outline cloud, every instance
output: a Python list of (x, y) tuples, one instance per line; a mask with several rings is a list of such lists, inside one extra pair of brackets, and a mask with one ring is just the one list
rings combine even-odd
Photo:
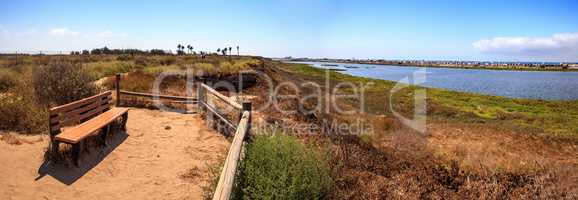
[(109, 30), (106, 30), (101, 32), (96, 35), (98, 37), (106, 38), (119, 37), (125, 37), (128, 35), (124, 33), (113, 33), (113, 32)]
[(482, 39), (472, 44), (475, 49), (483, 53), (511, 55), (528, 56), (548, 56), (565, 57), (570, 56), (575, 59), (578, 54), (578, 32), (576, 33), (563, 33), (555, 34), (549, 37), (497, 37), (490, 39)]
[(67, 28), (53, 28), (55, 29), (51, 29), (48, 33), (53, 36), (72, 36), (74, 37), (79, 35), (79, 32), (73, 31)]

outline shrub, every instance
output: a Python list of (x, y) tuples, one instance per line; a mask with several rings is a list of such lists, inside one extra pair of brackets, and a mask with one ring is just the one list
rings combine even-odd
[(100, 78), (105, 77), (112, 76), (118, 73), (124, 73), (129, 72), (135, 68), (135, 64), (133, 62), (127, 61), (98, 61), (100, 62), (96, 62), (85, 64), (86, 70), (88, 70), (94, 78)]
[(133, 59), (133, 56), (126, 54), (121, 54), (123, 55), (118, 55), (116, 58), (116, 60), (121, 61), (129, 61)]
[(51, 106), (60, 105), (64, 104), (90, 96), (95, 94), (99, 91), (96, 86), (92, 81), (94, 80), (90, 74), (78, 65), (67, 63), (52, 63), (48, 65), (40, 67), (33, 73), (33, 82), (37, 97), (40, 103)]
[(160, 74), (164, 72), (169, 73), (182, 73), (185, 71), (178, 66), (174, 65), (169, 65), (167, 66), (163, 66), (147, 67), (142, 70), (145, 74), (153, 75), (155, 76)]
[(130, 91), (139, 92), (151, 92), (152, 87), (155, 80), (155, 76), (139, 71), (135, 72), (133, 72), (122, 76), (121, 85), (121, 89)]
[(249, 58), (247, 59), (242, 59), (235, 62), (235, 65), (237, 65), (237, 68), (241, 69), (256, 68), (262, 66), (263, 66), (263, 62), (257, 59)]
[(0, 68), (0, 93), (5, 92), (11, 88), (15, 87), (18, 81), (17, 78), (22, 76), (17, 73), (9, 69), (4, 68)]
[(175, 64), (177, 60), (176, 57), (172, 56), (164, 56), (160, 58), (160, 64), (163, 65), (171, 65)]
[(136, 58), (135, 56), (134, 62), (137, 68), (143, 68), (149, 66), (160, 65), (160, 61), (159, 63), (156, 59), (150, 58), (150, 56), (137, 56)]
[(15, 86), (4, 93), (0, 93), (0, 130), (4, 130), (21, 131), (39, 133), (46, 130), (47, 110), (38, 104), (35, 97), (34, 90), (29, 78), (23, 78), (23, 80), (16, 82)]
[(241, 164), (242, 175), (239, 182), (240, 192), (244, 199), (321, 199), (331, 186), (331, 180), (329, 170), (325, 160), (321, 158), (320, 154), (311, 146), (306, 146), (291, 136), (277, 134), (271, 137), (261, 136), (256, 138), (252, 143), (248, 145), (245, 158)]
[(111, 61), (109, 62), (96, 62), (85, 64), (85, 67), (90, 73), (94, 78), (100, 78), (105, 77), (112, 76), (118, 73), (125, 73), (133, 71), (136, 67), (135, 63), (130, 61)]
[(213, 75), (217, 73), (217, 70), (214, 65), (213, 65), (209, 63), (195, 63), (194, 65), (194, 69), (197, 70), (198, 70), (204, 75)]

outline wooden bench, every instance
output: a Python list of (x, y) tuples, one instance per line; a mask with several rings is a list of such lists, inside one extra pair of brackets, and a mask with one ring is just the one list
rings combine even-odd
[[(111, 90), (103, 93), (90, 97), (67, 104), (49, 109), (49, 127), (51, 143), (50, 149), (54, 155), (58, 154), (60, 142), (66, 143), (72, 145), (72, 153), (74, 164), (78, 167), (78, 159), (85, 139), (89, 136), (97, 134), (102, 132), (102, 142), (106, 146), (106, 137), (110, 132), (112, 122), (120, 118), (122, 120), (120, 123), (122, 129), (126, 131), (126, 124), (128, 117), (128, 108), (111, 108), (112, 99)], [(69, 128), (63, 130), (64, 126)]]

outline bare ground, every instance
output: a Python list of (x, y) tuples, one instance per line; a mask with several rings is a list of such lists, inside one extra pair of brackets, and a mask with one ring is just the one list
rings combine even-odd
[(30, 136), (2, 133), (0, 144), (0, 161), (0, 199), (113, 199), (201, 199), (203, 194), (202, 187), (209, 184), (209, 168), (224, 159), (229, 143), (223, 136), (209, 129), (197, 115), (191, 115), (142, 109), (130, 109), (127, 132), (117, 132), (110, 138), (108, 147), (91, 150), (83, 153), (79, 168), (62, 165), (43, 164), (43, 155), (48, 144), (48, 136)]

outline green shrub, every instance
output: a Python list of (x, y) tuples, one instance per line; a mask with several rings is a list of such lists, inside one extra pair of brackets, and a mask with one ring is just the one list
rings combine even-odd
[(52, 63), (48, 65), (40, 67), (33, 72), (33, 78), (34, 88), (38, 99), (41, 104), (52, 106), (65, 104), (71, 102), (96, 94), (98, 90), (96, 86), (93, 82), (94, 78), (85, 70), (78, 65), (67, 63)]
[(240, 192), (243, 199), (321, 199), (330, 187), (332, 182), (326, 160), (311, 146), (304, 145), (293, 137), (281, 134), (270, 136), (261, 136), (256, 138), (252, 143), (248, 145), (245, 158), (241, 164), (242, 175), (239, 181)]

